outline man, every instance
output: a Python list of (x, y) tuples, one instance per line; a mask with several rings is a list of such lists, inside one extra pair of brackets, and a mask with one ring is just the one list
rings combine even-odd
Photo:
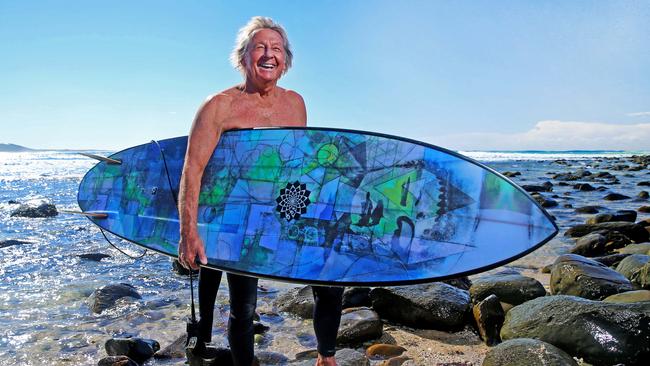
[[(285, 30), (270, 18), (254, 17), (239, 32), (236, 46), (231, 56), (232, 63), (245, 77), (244, 83), (230, 88), (208, 98), (198, 111), (190, 131), (185, 161), (180, 183), (179, 208), (181, 238), (179, 245), (179, 262), (187, 268), (198, 269), (197, 260), (202, 264), (207, 264), (204, 245), (197, 232), (197, 219), (198, 199), (203, 171), (218, 142), (222, 132), (229, 129), (277, 126), (306, 126), (306, 108), (302, 97), (297, 93), (277, 86), (277, 82), (291, 66), (293, 57)], [(257, 279), (228, 273), (231, 309), (228, 330), (228, 337), (235, 365), (250, 366), (253, 362), (253, 320), (256, 304)], [(335, 366), (335, 340), (340, 321), (342, 288), (314, 287), (315, 308), (314, 315), (314, 326), (318, 343), (319, 354), (316, 365), (323, 366)], [(221, 278), (221, 272), (202, 267), (199, 280), (200, 331), (201, 341), (209, 342), (211, 335), (213, 306)]]

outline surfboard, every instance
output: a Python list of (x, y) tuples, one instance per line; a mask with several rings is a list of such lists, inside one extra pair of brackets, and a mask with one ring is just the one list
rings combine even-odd
[[(204, 172), (198, 207), (198, 231), (205, 244), (209, 267), (239, 274), (299, 283), (350, 286), (391, 286), (426, 282), (472, 274), (500, 266), (535, 250), (557, 234), (558, 229), (549, 214), (522, 189), (496, 171), (458, 153), (422, 142), (390, 135), (362, 131), (309, 127), (229, 130), (223, 133)], [(103, 159), (86, 173), (79, 186), (78, 204), (91, 221), (103, 229), (131, 242), (172, 257), (176, 256), (179, 237), (179, 221), (176, 202), (188, 137), (178, 137), (148, 143), (123, 150)]]

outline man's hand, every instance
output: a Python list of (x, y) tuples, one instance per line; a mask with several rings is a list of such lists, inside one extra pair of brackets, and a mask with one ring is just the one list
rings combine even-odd
[(187, 269), (198, 270), (199, 266), (196, 262), (197, 256), (200, 263), (203, 265), (207, 264), (207, 259), (203, 242), (198, 235), (190, 235), (185, 237), (181, 236), (178, 249), (178, 259), (180, 264)]

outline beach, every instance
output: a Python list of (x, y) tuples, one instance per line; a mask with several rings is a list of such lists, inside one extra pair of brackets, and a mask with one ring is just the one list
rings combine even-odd
[[(77, 210), (76, 197), (79, 181), (95, 162), (71, 151), (36, 151), (17, 153), (0, 153), (0, 328), (0, 365), (94, 365), (107, 356), (105, 345), (108, 340), (131, 337), (156, 340), (162, 350), (185, 334), (185, 320), (190, 314), (190, 290), (188, 277), (174, 270), (170, 258), (149, 252), (140, 259), (129, 258), (110, 246), (96, 227), (84, 217), (62, 213), (45, 219), (11, 216), (22, 205), (35, 207), (44, 202), (54, 205), (57, 210)], [(566, 236), (567, 231), (600, 214), (620, 215), (624, 211), (635, 211), (634, 223), (650, 219), (650, 213), (640, 207), (650, 205), (650, 200), (641, 192), (650, 190), (650, 160), (639, 157), (640, 152), (611, 151), (567, 152), (528, 151), (524, 152), (483, 152), (467, 151), (463, 153), (510, 177), (516, 183), (535, 195), (555, 219), (560, 231), (556, 237), (537, 250), (513, 262), (488, 272), (470, 276), (469, 280), (475, 284), (487, 276), (505, 272), (537, 280), (551, 298), (565, 293), (560, 285), (552, 282), (553, 268), (549, 267), (558, 257), (572, 252), (586, 254), (572, 249), (580, 236)], [(481, 365), (491, 348), (480, 337), (469, 315), (462, 326), (452, 329), (419, 328), (382, 317), (381, 337), (343, 346), (363, 354), (372, 344), (383, 343), (404, 347), (403, 359), (392, 364), (429, 365)], [(283, 295), (300, 289), (303, 285), (261, 280), (257, 308), (261, 323), (270, 328), (256, 337), (256, 351), (269, 351), (285, 356), (287, 360), (269, 364), (285, 364), (296, 359), (296, 354), (314, 349), (316, 345), (311, 320), (281, 309)], [(93, 297), (98, 289), (114, 284), (128, 284), (138, 296), (122, 297), (101, 312), (93, 311)], [(224, 279), (221, 285), (215, 311), (214, 341), (218, 346), (227, 347), (225, 329), (228, 318), (228, 289)], [(184, 365), (185, 358), (151, 358), (144, 365)], [(138, 256), (143, 250), (111, 236), (111, 241), (133, 256)], [(589, 256), (594, 257), (610, 254), (636, 241), (619, 241), (620, 245)], [(378, 356), (367, 361), (372, 365), (379, 365), (386, 361)], [(79, 256), (85, 254), (106, 254), (104, 258)], [(469, 298), (471, 290), (459, 288)], [(593, 210), (578, 210), (592, 205)], [(107, 151), (93, 151), (106, 156)], [(370, 309), (372, 304), (362, 303)]]

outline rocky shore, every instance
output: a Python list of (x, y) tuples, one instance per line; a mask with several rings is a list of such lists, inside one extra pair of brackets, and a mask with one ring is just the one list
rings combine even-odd
[[(364, 365), (383, 366), (444, 365), (448, 366), (571, 365), (645, 365), (650, 357), (650, 221), (649, 216), (650, 156), (635, 156), (630, 158), (598, 159), (587, 163), (562, 160), (543, 164), (544, 173), (531, 168), (502, 172), (526, 190), (555, 217), (561, 231), (557, 238), (534, 253), (501, 268), (466, 278), (420, 285), (383, 288), (347, 288), (344, 297), (344, 310), (338, 336), (337, 360), (340, 366)], [(185, 303), (189, 296), (179, 295), (179, 304), (171, 317), (159, 309), (171, 303), (166, 300), (143, 302), (144, 295), (128, 281), (98, 287), (87, 299), (88, 311), (99, 315), (135, 304), (144, 310), (126, 314), (133, 329), (124, 329), (96, 338), (101, 349), (93, 363), (102, 365), (183, 365), (185, 361), (184, 317), (190, 313)], [(314, 335), (310, 332), (313, 301), (309, 287), (287, 285), (275, 292), (263, 282), (257, 297), (259, 318), (256, 324), (256, 354), (261, 365), (313, 365), (316, 356)], [(221, 350), (217, 365), (229, 365), (224, 330), (228, 304), (221, 294), (216, 315), (215, 337)], [(165, 321), (177, 323), (175, 339), (156, 338), (154, 325), (149, 332), (141, 325)], [(103, 261), (107, 257), (100, 253), (86, 253), (82, 260)], [(0, 241), (0, 248), (27, 245), (19, 240)], [(289, 322), (294, 329), (308, 330), (297, 334), (282, 334)], [(34, 210), (21, 206), (16, 215)]]

